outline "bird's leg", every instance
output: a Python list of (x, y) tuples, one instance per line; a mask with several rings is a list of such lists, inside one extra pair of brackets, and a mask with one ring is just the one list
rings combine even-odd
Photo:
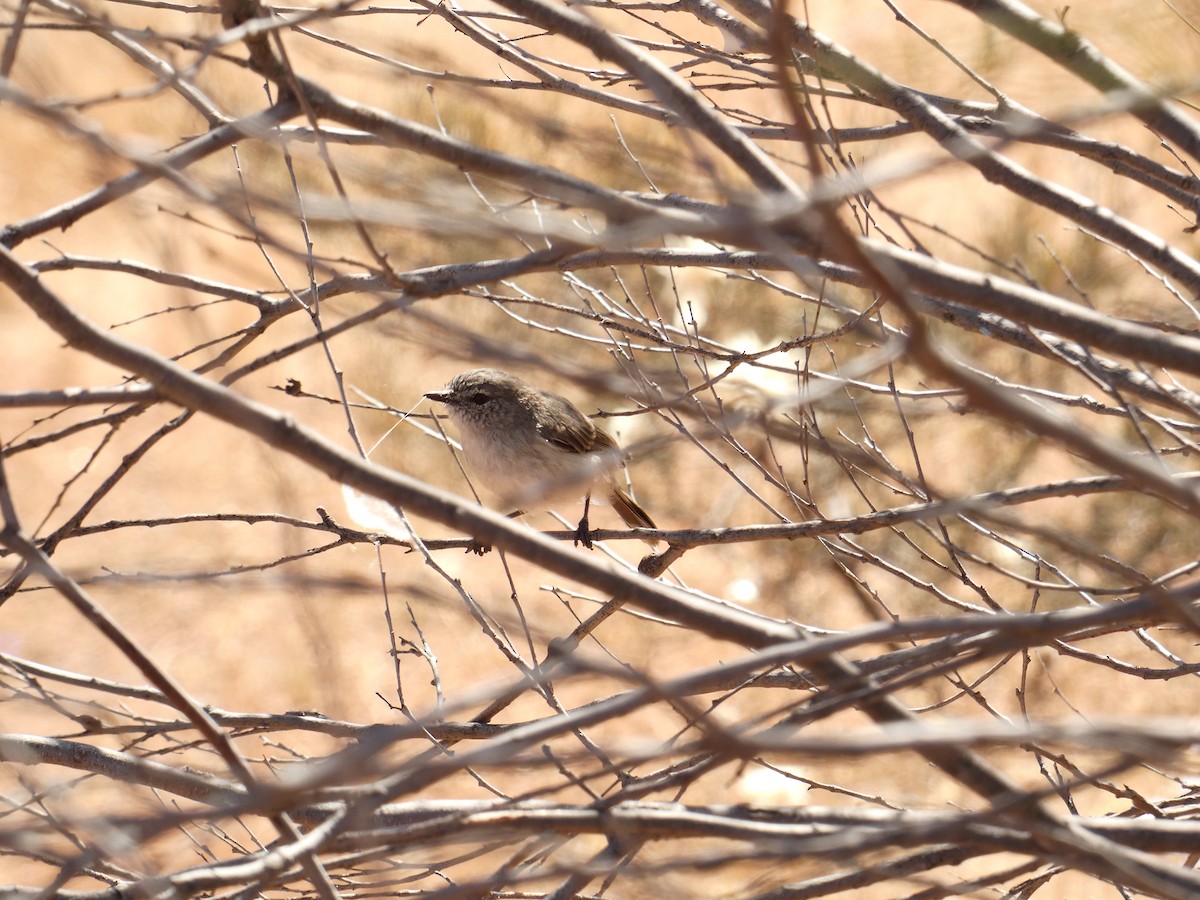
[(590, 492), (585, 497), (584, 508), (582, 517), (579, 522), (574, 537), (575, 546), (581, 544), (587, 549), (593, 549), (593, 543), (591, 539), (589, 526)]
[[(483, 556), (492, 549), (490, 545), (483, 544), (473, 539), (471, 543), (467, 548), (467, 552), (474, 553), (479, 556)], [(525, 510), (518, 509), (506, 514), (506, 518), (514, 519), (519, 517), (525, 515)]]

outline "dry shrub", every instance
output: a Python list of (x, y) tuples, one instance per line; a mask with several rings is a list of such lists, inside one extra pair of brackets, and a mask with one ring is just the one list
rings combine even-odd
[[(740, 896), (1195, 896), (1191, 712), (1196, 708), (1195, 435), (1199, 431), (1195, 159), (1195, 5), (944, 3), (911, 13), (888, 4), (577, 4), (516, 0), (471, 9), (425, 2), (284, 7), (12, 0), (3, 57), (2, 275), (0, 695), (5, 896)], [(594, 551), (572, 546), (577, 507), (512, 519), (480, 506), (423, 394), (477, 364), (504, 368), (572, 398), (631, 451), (630, 479), (659, 526), (654, 553), (597, 509)]]

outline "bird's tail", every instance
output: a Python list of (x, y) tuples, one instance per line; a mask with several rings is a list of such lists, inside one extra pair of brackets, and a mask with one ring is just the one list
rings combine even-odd
[[(610, 503), (618, 514), (627, 525), (633, 528), (640, 528), (657, 529), (656, 525), (647, 512), (623, 489), (617, 485), (613, 485), (610, 498)], [(653, 546), (658, 542), (650, 538), (644, 541)]]

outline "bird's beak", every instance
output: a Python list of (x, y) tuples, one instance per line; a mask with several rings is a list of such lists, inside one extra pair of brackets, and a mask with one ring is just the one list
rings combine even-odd
[(425, 393), (422, 395), (426, 398), (437, 402), (446, 403), (451, 402), (452, 394), (447, 391), (443, 390), (441, 391), (437, 391)]

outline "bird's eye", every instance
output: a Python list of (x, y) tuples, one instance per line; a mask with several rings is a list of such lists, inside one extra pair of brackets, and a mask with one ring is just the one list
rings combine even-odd
[(467, 397), (468, 401), (477, 405), (482, 405), (490, 399), (486, 393), (478, 392), (472, 394)]

